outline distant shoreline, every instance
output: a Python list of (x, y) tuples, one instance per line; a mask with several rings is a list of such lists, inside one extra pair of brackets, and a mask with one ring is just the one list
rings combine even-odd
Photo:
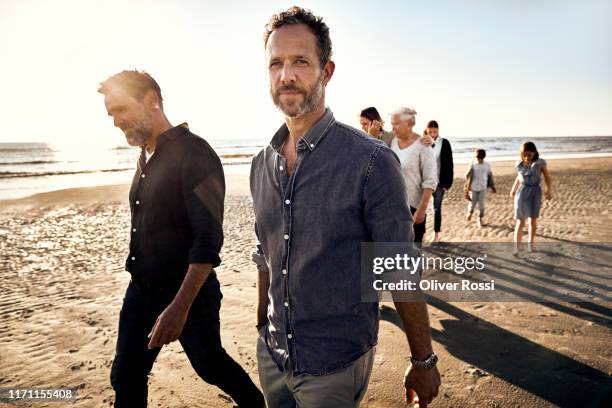
[[(139, 148), (123, 146), (103, 147), (95, 148), (92, 154), (82, 154), (87, 150), (76, 145), (70, 146), (47, 143), (0, 143), (0, 200), (23, 198), (38, 193), (78, 187), (88, 187), (126, 183), (131, 181), (139, 153)], [(549, 159), (592, 159), (612, 156), (612, 136), (560, 137), (471, 137), (467, 138), (447, 137), (452, 146), (455, 164), (460, 168), (473, 160), (474, 149), (485, 149), (487, 153), (487, 160), (492, 163), (517, 160), (520, 146), (527, 139), (535, 142), (542, 157)], [(237, 138), (221, 140), (209, 140), (222, 162), (226, 175), (249, 175), (251, 159), (269, 143), (265, 140), (248, 140)]]
[[(127, 179), (125, 182), (66, 188), (41, 191), (23, 197), (0, 199), (0, 211), (10, 207), (27, 205), (25, 206), (49, 205), (61, 203), (67, 204), (94, 201), (114, 202), (127, 200), (127, 194), (129, 187), (129, 183)], [(543, 156), (547, 161), (552, 175), (572, 169), (580, 170), (612, 168), (612, 154), (597, 156), (585, 156), (565, 158), (556, 158), (548, 156)], [(248, 171), (244, 173), (226, 173), (226, 196), (249, 196)], [(486, 160), (492, 163), (493, 176), (507, 176), (515, 174), (514, 165), (516, 160)], [(455, 180), (452, 189), (462, 189), (465, 170), (467, 163), (455, 162)]]

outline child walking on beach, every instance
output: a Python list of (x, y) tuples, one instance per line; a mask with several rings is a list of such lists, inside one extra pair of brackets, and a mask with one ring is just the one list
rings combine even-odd
[[(471, 165), (466, 174), (465, 198), (469, 201), (466, 218), (469, 222), (477, 204), (479, 207), (479, 216), (477, 220), (478, 227), (484, 226), (483, 218), (485, 213), (485, 200), (487, 188), (491, 188), (492, 192), (496, 192), (492, 173), (490, 165), (484, 161), (486, 155), (486, 151), (482, 149), (475, 149), (475, 160)], [(468, 192), (471, 191), (471, 198)]]
[(520, 148), (520, 156), (521, 160), (517, 162), (516, 167), (518, 174), (511, 190), (510, 194), (514, 201), (514, 206), (516, 223), (514, 233), (514, 253), (518, 255), (518, 246), (522, 239), (522, 233), (526, 218), (530, 219), (528, 231), (528, 251), (535, 251), (534, 243), (537, 226), (537, 221), (541, 206), (542, 196), (540, 184), (542, 174), (544, 177), (546, 186), (545, 199), (552, 199), (552, 180), (547, 168), (546, 161), (540, 158), (536, 147), (533, 142), (524, 142)]

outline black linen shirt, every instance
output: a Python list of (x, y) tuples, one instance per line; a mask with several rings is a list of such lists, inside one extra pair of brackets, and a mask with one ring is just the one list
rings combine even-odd
[(172, 128), (158, 136), (155, 151), (146, 164), (142, 154), (133, 179), (129, 195), (131, 213), (130, 252), (126, 261), (126, 268), (136, 280), (152, 286), (181, 285), (190, 263), (209, 263), (216, 267), (221, 263), (219, 255), (223, 241), (222, 229), (225, 187), (224, 175), (220, 160), (212, 148), (205, 140), (190, 132), (186, 123)]

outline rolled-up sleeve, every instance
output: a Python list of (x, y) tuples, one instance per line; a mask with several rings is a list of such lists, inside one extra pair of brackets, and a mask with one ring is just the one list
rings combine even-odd
[(215, 267), (219, 265), (221, 261), (219, 254), (223, 243), (223, 232), (222, 228), (224, 207), (225, 183), (222, 165), (217, 155), (208, 146), (202, 145), (194, 148), (190, 153), (182, 165), (182, 191), (193, 239), (193, 243), (189, 252), (189, 263), (210, 263)]
[(437, 188), (438, 182), (437, 169), (437, 165), (435, 157), (432, 148), (423, 148), (420, 153), (421, 159), (421, 173), (422, 177), (421, 188), (426, 189), (428, 188), (434, 190)]

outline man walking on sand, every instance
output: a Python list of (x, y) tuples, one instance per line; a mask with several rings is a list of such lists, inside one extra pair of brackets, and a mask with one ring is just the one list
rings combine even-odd
[(108, 114), (125, 134), (128, 143), (142, 149), (129, 194), (131, 214), (130, 244), (126, 267), (131, 276), (120, 314), (116, 352), (111, 371), (111, 384), (116, 393), (115, 407), (147, 407), (148, 375), (162, 346), (178, 339), (196, 372), (204, 381), (217, 386), (230, 395), (240, 407), (264, 407), (263, 397), (248, 375), (226, 352), (221, 344), (219, 314), (222, 295), (214, 268), (220, 264), (219, 254), (223, 240), (222, 228), (225, 186), (223, 170), (219, 158), (205, 140), (190, 132), (186, 123), (173, 127), (164, 114), (161, 91), (156, 81), (145, 72), (124, 71), (106, 79), (100, 87)]
[[(259, 243), (254, 259), (258, 264), (258, 282), (259, 300), (257, 311), (259, 334), (257, 352), (260, 381), (269, 407), (357, 407), (366, 391), (373, 362), (379, 322), (378, 304), (361, 302), (360, 247), (362, 242), (412, 242), (413, 235), (400, 165), (395, 155), (382, 143), (353, 128), (336, 121), (331, 110), (325, 107), (325, 89), (334, 72), (335, 64), (331, 60), (331, 42), (327, 25), (312, 13), (297, 6), (273, 16), (266, 27), (264, 39), (272, 100), (285, 116), (285, 121), (267, 146), (253, 160), (250, 179)], [(405, 375), (406, 398), (412, 401), (417, 394), (422, 406), (426, 406), (437, 395), (440, 379), (432, 347), (426, 304), (422, 302), (394, 303), (405, 327), (414, 362)]]
[(454, 176), (454, 170), (452, 148), (448, 139), (444, 138), (439, 135), (439, 127), (438, 122), (434, 120), (429, 120), (426, 131), (428, 136), (432, 138), (434, 142), (433, 146), (434, 157), (436, 160), (437, 168), (438, 184), (433, 193), (434, 217), (434, 235), (432, 241), (440, 241), (441, 237), (442, 213), (442, 203), (445, 193), (451, 188)]

